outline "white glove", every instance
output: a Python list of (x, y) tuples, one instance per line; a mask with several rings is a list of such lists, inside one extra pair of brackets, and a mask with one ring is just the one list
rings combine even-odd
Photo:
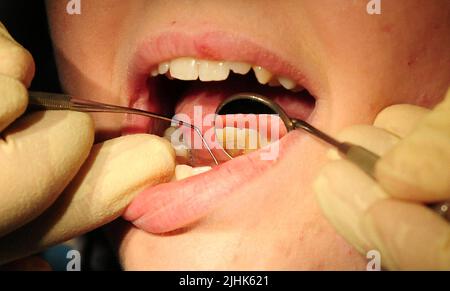
[(117, 138), (95, 146), (91, 149), (94, 139), (94, 123), (88, 114), (65, 111), (54, 111), (38, 112), (21, 117), (27, 107), (28, 95), (26, 87), (30, 84), (34, 73), (34, 64), (31, 55), (12, 39), (0, 22), (0, 212), (0, 265), (36, 252), (84, 233), (111, 221), (120, 216), (132, 198), (145, 187), (170, 180), (173, 175), (175, 164), (175, 155), (170, 143), (159, 137), (144, 134)]
[(350, 162), (343, 160), (337, 160), (337, 153), (331, 152), (330, 156), (334, 161), (329, 162), (320, 173), (314, 185), (320, 205), (326, 216), (338, 231), (342, 235), (361, 252), (365, 254), (370, 250), (377, 250), (381, 253), (381, 264), (388, 269), (421, 269), (450, 269), (450, 224), (423, 204), (450, 200), (450, 90), (444, 101), (431, 111), (427, 109), (411, 105), (394, 105), (384, 110), (377, 116), (373, 127), (364, 125), (354, 126), (344, 130), (340, 135), (340, 139), (363, 146), (382, 156), (375, 169), (376, 182), (370, 178)]

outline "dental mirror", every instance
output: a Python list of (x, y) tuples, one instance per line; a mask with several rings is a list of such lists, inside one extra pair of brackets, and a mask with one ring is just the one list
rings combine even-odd
[(285, 134), (292, 129), (292, 124), (290, 119), (278, 104), (260, 95), (249, 93), (241, 93), (230, 97), (220, 104), (216, 111), (216, 116), (214, 122), (215, 134), (217, 142), (231, 158), (257, 150), (279, 139)]
[(295, 129), (300, 129), (314, 136), (324, 142), (334, 147), (348, 159), (356, 164), (367, 173), (372, 176), (375, 164), (379, 157), (375, 154), (359, 146), (348, 143), (342, 143), (314, 127), (303, 120), (289, 117), (286, 113), (277, 103), (266, 97), (255, 93), (239, 93), (228, 98), (219, 105), (216, 111), (215, 126), (217, 141), (228, 154), (233, 157), (249, 151), (256, 150), (281, 138), (287, 133)]

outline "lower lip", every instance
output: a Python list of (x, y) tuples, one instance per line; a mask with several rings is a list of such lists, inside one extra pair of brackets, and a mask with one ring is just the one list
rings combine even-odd
[(261, 160), (261, 153), (268, 150), (263, 149), (222, 164), (214, 168), (209, 172), (188, 178), (184, 180), (163, 184), (146, 189), (137, 196), (128, 207), (123, 217), (144, 231), (152, 233), (166, 233), (186, 226), (204, 217), (228, 197), (234, 193), (238, 193), (240, 188), (251, 181), (259, 178), (263, 179), (266, 172), (286, 156), (286, 152), (301, 138), (298, 131), (293, 131), (280, 140), (278, 158), (274, 160)]

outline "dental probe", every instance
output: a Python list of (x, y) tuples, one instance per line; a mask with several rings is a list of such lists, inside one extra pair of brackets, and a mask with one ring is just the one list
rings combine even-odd
[(217, 159), (206, 142), (199, 128), (189, 123), (162, 115), (151, 112), (138, 109), (119, 106), (85, 100), (74, 98), (66, 94), (61, 94), (29, 91), (29, 103), (28, 107), (32, 109), (43, 110), (66, 110), (82, 112), (93, 112), (114, 113), (131, 114), (144, 116), (170, 122), (173, 124), (175, 123), (179, 126), (186, 126), (194, 130), (200, 137), (203, 144), (216, 165), (219, 164)]
[[(266, 97), (255, 93), (239, 93), (228, 98), (220, 104), (216, 111), (216, 115), (233, 114), (237, 114), (243, 108), (252, 108), (256, 106), (260, 112), (259, 113), (277, 114), (284, 124), (288, 132), (297, 129), (301, 129), (318, 138), (328, 144), (336, 148), (345, 158), (353, 163), (365, 172), (370, 176), (375, 179), (374, 174), (375, 166), (380, 157), (376, 154), (360, 146), (345, 142), (341, 142), (332, 137), (302, 120), (289, 117), (287, 114), (277, 103)], [(447, 220), (450, 221), (450, 201), (434, 204), (429, 206)]]

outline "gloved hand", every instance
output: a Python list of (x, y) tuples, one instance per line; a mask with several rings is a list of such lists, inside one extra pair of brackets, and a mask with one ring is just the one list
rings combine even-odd
[(340, 135), (341, 140), (358, 144), (380, 155), (381, 159), (377, 163), (375, 170), (376, 181), (366, 175), (350, 162), (338, 159), (336, 151), (328, 153), (333, 161), (326, 164), (315, 181), (314, 186), (321, 207), (325, 215), (342, 235), (362, 253), (366, 254), (369, 250), (379, 250), (381, 257), (381, 263), (385, 268), (398, 270), (421, 269), (450, 269), (450, 224), (423, 204), (450, 200), (450, 89), (444, 101), (431, 111), (417, 106), (409, 105), (394, 105), (382, 111), (377, 117), (373, 126), (357, 125), (344, 130)]
[(31, 55), (12, 39), (4, 26), (0, 23), (0, 205), (0, 265), (36, 252), (50, 246), (67, 240), (107, 223), (120, 216), (131, 199), (144, 187), (170, 180), (174, 172), (175, 160), (173, 149), (168, 142), (161, 138), (149, 135), (137, 135), (122, 137), (96, 145), (91, 149), (94, 139), (94, 126), (89, 114), (65, 111), (55, 111), (39, 112), (20, 117), (27, 107), (28, 95), (26, 87), (30, 84), (34, 73), (34, 64)]

